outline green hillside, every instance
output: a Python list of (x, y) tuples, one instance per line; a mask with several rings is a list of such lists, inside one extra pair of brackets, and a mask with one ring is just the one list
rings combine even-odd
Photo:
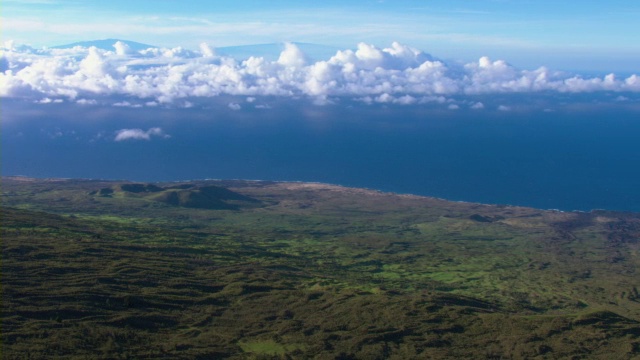
[(638, 274), (640, 242), (640, 214), (607, 212), (569, 213), (517, 207), (482, 205), (318, 184), (239, 181), (204, 181), (144, 184), (87, 180), (44, 180), (3, 177), (2, 182), (2, 357), (9, 359), (42, 358), (79, 359), (93, 358), (252, 359), (408, 359), (412, 358), (631, 359), (640, 357), (640, 300)]

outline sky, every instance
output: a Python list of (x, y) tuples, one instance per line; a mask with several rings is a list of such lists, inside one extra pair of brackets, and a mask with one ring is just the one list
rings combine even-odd
[(506, 60), (519, 67), (533, 69), (543, 65), (560, 70), (639, 72), (640, 54), (640, 27), (637, 20), (640, 15), (640, 3), (624, 0), (570, 2), (542, 0), (518, 0), (346, 1), (205, 1), (141, 0), (137, 1), (19, 0), (3, 0), (0, 11), (3, 39), (36, 47), (60, 45), (73, 42), (109, 38), (118, 38), (171, 48), (179, 46), (195, 50), (203, 41), (214, 47), (281, 42), (303, 42), (334, 46), (344, 49), (353, 49), (360, 41), (383, 48), (396, 41), (448, 60), (472, 61), (484, 56)]

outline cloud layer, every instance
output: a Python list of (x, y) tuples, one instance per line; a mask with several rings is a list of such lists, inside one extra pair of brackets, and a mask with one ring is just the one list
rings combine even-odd
[[(621, 79), (612, 74), (602, 77), (581, 77), (553, 71), (543, 67), (535, 70), (519, 70), (502, 60), (493, 61), (486, 56), (465, 65), (448, 64), (414, 48), (396, 43), (385, 49), (362, 43), (358, 44), (357, 49), (339, 51), (329, 59), (311, 62), (295, 44), (287, 43), (277, 60), (269, 61), (261, 57), (251, 57), (241, 60), (216, 55), (215, 49), (203, 43), (197, 52), (179, 48), (152, 48), (141, 51), (133, 51), (125, 43), (116, 42), (112, 51), (79, 47), (68, 49), (38, 49), (6, 43), (0, 50), (0, 97), (29, 99), (40, 102), (72, 101), (84, 104), (94, 104), (109, 99), (114, 106), (156, 106), (162, 104), (188, 103), (189, 98), (211, 98), (223, 95), (254, 97), (265, 96), (308, 98), (319, 104), (342, 98), (362, 101), (406, 105), (443, 100), (447, 96), (520, 93), (546, 93), (640, 92), (640, 76), (634, 75)], [(239, 110), (242, 106), (230, 102), (229, 109)], [(483, 104), (474, 102), (471, 107), (477, 109), (483, 108)]]

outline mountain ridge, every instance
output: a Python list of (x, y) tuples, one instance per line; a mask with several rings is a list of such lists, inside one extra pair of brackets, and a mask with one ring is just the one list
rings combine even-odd
[[(254, 44), (212, 47), (217, 55), (228, 56), (238, 59), (245, 59), (252, 56), (257, 57), (262, 57), (270, 61), (277, 60), (280, 54), (285, 48), (285, 42), (279, 43), (264, 43)], [(75, 47), (95, 47), (102, 50), (113, 51), (115, 43), (120, 42), (128, 46), (131, 50), (138, 51), (142, 51), (151, 48), (165, 48), (163, 47), (129, 40), (113, 38), (107, 39), (80, 41), (67, 44), (52, 46), (51, 49), (67, 49)], [(305, 55), (314, 60), (325, 59), (332, 56), (341, 49), (337, 47), (326, 45), (302, 42), (293, 42)]]
[(77, 47), (95, 47), (99, 49), (106, 50), (114, 50), (114, 45), (118, 42), (124, 43), (131, 49), (135, 51), (140, 51), (145, 50), (149, 48), (156, 48), (157, 46), (147, 44), (129, 40), (118, 39), (114, 38), (110, 38), (108, 39), (90, 40), (84, 41), (80, 41), (67, 44), (52, 46), (51, 49), (65, 49)]

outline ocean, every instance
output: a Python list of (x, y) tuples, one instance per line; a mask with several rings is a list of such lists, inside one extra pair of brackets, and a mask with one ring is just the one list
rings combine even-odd
[[(36, 105), (13, 101), (2, 101), (1, 175), (23, 175), (35, 177), (126, 179), (137, 181), (167, 181), (212, 178), (323, 182), (393, 192), (431, 196), (457, 201), (518, 205), (547, 209), (588, 211), (594, 209), (640, 211), (640, 113), (636, 108), (609, 106), (565, 107), (501, 111), (487, 109), (481, 110), (349, 104), (319, 106), (281, 104), (235, 111), (226, 107), (166, 108), (124, 108), (59, 104)], [(123, 129), (140, 129), (148, 138), (115, 141), (116, 134)], [(158, 127), (162, 132), (148, 131)]]

